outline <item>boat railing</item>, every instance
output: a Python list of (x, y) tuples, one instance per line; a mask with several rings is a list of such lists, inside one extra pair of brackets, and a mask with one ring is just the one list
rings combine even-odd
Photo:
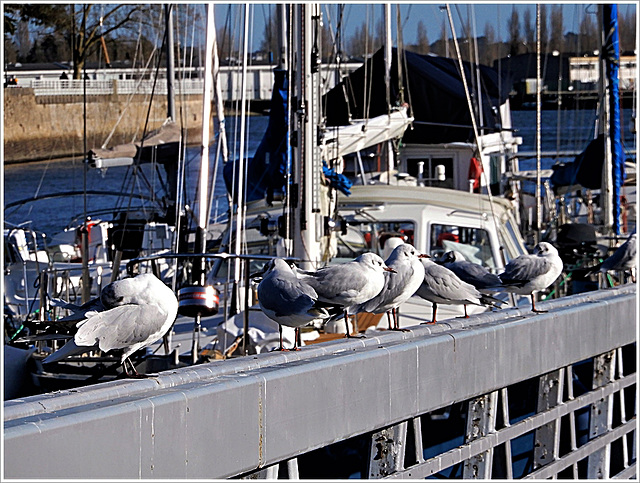
[(636, 286), (629, 284), (610, 289), (568, 296), (539, 304), (547, 313), (534, 314), (527, 308), (512, 308), (429, 325), (411, 326), (406, 332), (374, 331), (362, 339), (343, 339), (305, 347), (295, 352), (275, 352), (228, 359), (163, 372), (144, 380), (119, 380), (78, 389), (7, 401), (4, 407), (4, 476), (8, 478), (162, 478), (183, 479), (240, 477), (257, 478), (536, 478), (633, 478), (637, 475)]

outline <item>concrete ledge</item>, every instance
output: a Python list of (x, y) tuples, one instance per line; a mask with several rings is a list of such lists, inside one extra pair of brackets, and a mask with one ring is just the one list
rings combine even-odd
[(165, 372), (153, 379), (112, 382), (75, 390), (5, 402), (5, 477), (13, 478), (223, 478), (250, 471), (305, 452), (539, 375), (636, 341), (636, 287), (630, 284), (619, 288), (577, 295), (541, 304), (549, 313), (536, 315), (524, 309), (509, 309), (431, 326), (419, 326), (406, 333), (379, 332), (363, 340), (342, 340), (310, 346), (296, 353), (274, 353), (236, 359)]

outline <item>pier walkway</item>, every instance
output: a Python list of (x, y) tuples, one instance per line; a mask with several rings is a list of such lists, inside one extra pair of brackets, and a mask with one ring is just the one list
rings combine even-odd
[(526, 306), (411, 328), (408, 332), (377, 332), (363, 339), (341, 340), (305, 347), (299, 351), (249, 356), (164, 372), (149, 379), (120, 381), (4, 402), (4, 478), (140, 478), (205, 479), (234, 477), (267, 478), (329, 477), (342, 464), (345, 477), (396, 478), (454, 477), (459, 478), (632, 478), (636, 476), (636, 331), (636, 286), (628, 285), (567, 297), (539, 304), (548, 313), (532, 314)]

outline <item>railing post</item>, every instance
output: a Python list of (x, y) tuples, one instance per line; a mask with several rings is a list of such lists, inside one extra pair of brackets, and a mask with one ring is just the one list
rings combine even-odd
[[(593, 439), (610, 431), (612, 426), (613, 406), (613, 395), (609, 395), (601, 400), (591, 404), (589, 427), (589, 438)], [(615, 361), (615, 350), (614, 350), (595, 357), (594, 356), (593, 369), (593, 388), (602, 387), (613, 381), (614, 377)], [(611, 447), (608, 443), (604, 448), (597, 450), (588, 457), (587, 479), (608, 479), (610, 470), (610, 459)]]
[(369, 454), (368, 479), (378, 479), (389, 475), (397, 471), (404, 469), (404, 463), (406, 446), (407, 422), (405, 421), (398, 424), (383, 429), (372, 434)]
[[(467, 425), (465, 439), (465, 444), (485, 436), (495, 431), (495, 422), (497, 391), (493, 392), (476, 398), (469, 401), (469, 405), (467, 417)], [(463, 467), (463, 479), (490, 479), (492, 472), (493, 448), (490, 448), (485, 451), (466, 460)]]
[[(540, 427), (535, 431), (534, 456), (533, 466), (534, 470), (539, 468), (553, 461), (558, 458), (560, 433), (560, 420), (554, 420)], [(541, 375), (539, 379), (539, 383), (537, 407), (537, 413), (543, 412), (552, 408), (558, 405), (562, 402), (564, 369), (560, 369), (550, 373)]]

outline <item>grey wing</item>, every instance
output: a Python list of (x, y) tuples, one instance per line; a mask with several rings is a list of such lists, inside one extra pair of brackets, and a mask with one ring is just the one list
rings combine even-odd
[(290, 280), (275, 278), (270, 279), (266, 279), (258, 286), (258, 296), (261, 305), (269, 310), (271, 310), (278, 316), (307, 312), (314, 304), (315, 300), (313, 296), (315, 293), (312, 288)]
[(613, 270), (618, 270), (632, 268), (635, 266), (636, 252), (636, 237), (632, 237), (624, 243), (608, 258), (602, 263), (601, 268), (602, 271)]
[(505, 268), (505, 270), (499, 277), (505, 285), (525, 284), (537, 277), (541, 276), (548, 272), (552, 265), (550, 261), (543, 257), (528, 255), (522, 255), (510, 261)]
[(55, 323), (73, 322), (77, 322), (85, 319), (88, 312), (99, 312), (105, 310), (105, 308), (100, 298), (93, 299), (80, 306), (57, 299), (51, 299), (52, 305), (66, 309), (71, 311), (71, 314), (56, 320)]
[(114, 349), (125, 349), (135, 344), (144, 342), (159, 331), (168, 315), (154, 305), (146, 305), (122, 305), (106, 311), (98, 313), (89, 318), (78, 330), (74, 338), (77, 345), (82, 346), (92, 346), (97, 344), (102, 351), (107, 352)]
[(476, 303), (480, 296), (477, 290), (471, 285), (463, 281), (452, 272), (444, 267), (433, 265), (424, 270), (426, 273), (424, 282), (432, 293), (443, 299), (453, 301), (470, 300), (470, 303)]
[(314, 274), (313, 279), (309, 281), (310, 285), (314, 288), (317, 293), (320, 300), (329, 301), (337, 297), (354, 297), (362, 287), (366, 286), (368, 280), (364, 273), (356, 267), (346, 266), (348, 264), (342, 264), (320, 269)]
[(501, 281), (499, 277), (486, 269), (480, 265), (470, 262), (464, 261), (466, 262), (457, 262), (443, 265), (450, 269), (464, 281), (473, 285), (478, 289), (501, 286)]
[(98, 346), (78, 346), (72, 338), (61, 348), (52, 354), (48, 356), (43, 360), (43, 364), (47, 364), (59, 361), (64, 359), (72, 355), (77, 355), (82, 354), (88, 352), (97, 347)]

